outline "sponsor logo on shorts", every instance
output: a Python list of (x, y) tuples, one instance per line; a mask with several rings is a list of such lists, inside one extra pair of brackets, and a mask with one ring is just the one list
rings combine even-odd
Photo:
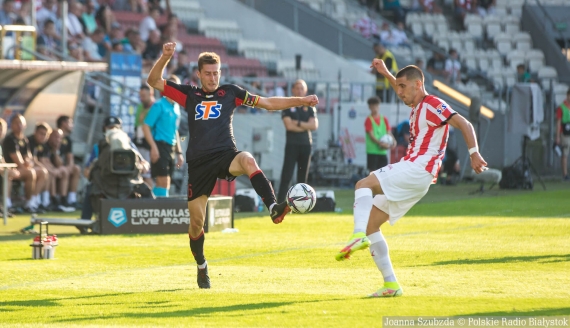
[(215, 101), (202, 101), (201, 103), (196, 105), (195, 112), (195, 120), (202, 120), (215, 119), (220, 118), (222, 105)]

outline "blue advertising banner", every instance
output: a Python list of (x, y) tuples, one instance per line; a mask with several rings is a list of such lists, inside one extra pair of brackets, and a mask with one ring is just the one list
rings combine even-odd
[[(119, 94), (123, 94), (127, 98), (132, 99), (135, 103), (130, 102), (117, 95), (111, 95), (110, 100), (110, 114), (114, 116), (120, 117), (123, 123), (123, 130), (129, 134), (133, 139), (135, 132), (134, 126), (135, 122), (136, 105), (139, 101), (139, 96), (138, 92), (142, 82), (141, 73), (142, 75), (142, 59), (140, 55), (134, 54), (112, 53), (110, 57), (110, 61), (109, 65), (110, 69), (109, 73), (112, 77), (111, 87)], [(122, 85), (129, 87), (123, 90)]]

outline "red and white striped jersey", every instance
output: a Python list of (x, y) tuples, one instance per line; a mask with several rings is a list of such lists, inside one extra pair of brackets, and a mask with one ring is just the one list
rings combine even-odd
[(414, 162), (423, 166), (428, 172), (434, 176), (434, 181), (436, 180), (446, 148), (449, 132), (449, 126), (446, 121), (456, 113), (452, 108), (441, 99), (432, 95), (428, 95), (413, 109), (410, 115), (410, 141), (406, 155), (402, 160)]

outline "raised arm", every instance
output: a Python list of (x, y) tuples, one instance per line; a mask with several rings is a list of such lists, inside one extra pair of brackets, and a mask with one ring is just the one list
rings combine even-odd
[(487, 163), (480, 154), (477, 143), (475, 132), (471, 123), (462, 116), (458, 114), (454, 114), (448, 121), (449, 124), (455, 128), (461, 131), (470, 153), (471, 165), (474, 171), (478, 174), (486, 170)]
[(317, 95), (310, 95), (303, 97), (260, 97), (256, 107), (263, 108), (267, 110), (281, 110), (293, 107), (306, 106), (314, 107), (319, 103)]
[(388, 69), (382, 59), (375, 58), (372, 62), (371, 68), (375, 68), (377, 72), (387, 78), (390, 84), (394, 90), (397, 90), (396, 85), (396, 79)]
[(163, 45), (163, 51), (161, 56), (156, 62), (149, 73), (147, 80), (147, 83), (152, 87), (162, 92), (164, 91), (164, 85), (165, 81), (162, 77), (162, 75), (166, 66), (172, 57), (175, 51), (176, 43), (172, 42), (168, 42)]

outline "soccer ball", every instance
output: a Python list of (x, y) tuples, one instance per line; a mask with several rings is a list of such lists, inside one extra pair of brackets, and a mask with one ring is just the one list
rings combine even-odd
[(287, 204), (290, 208), (293, 213), (297, 213), (301, 214), (306, 213), (312, 210), (316, 203), (316, 192), (312, 187), (307, 184), (303, 183), (298, 183), (289, 189), (286, 196)]
[(390, 134), (386, 134), (380, 138), (380, 142), (387, 143), (388, 145), (392, 145), (394, 142), (394, 140)]

